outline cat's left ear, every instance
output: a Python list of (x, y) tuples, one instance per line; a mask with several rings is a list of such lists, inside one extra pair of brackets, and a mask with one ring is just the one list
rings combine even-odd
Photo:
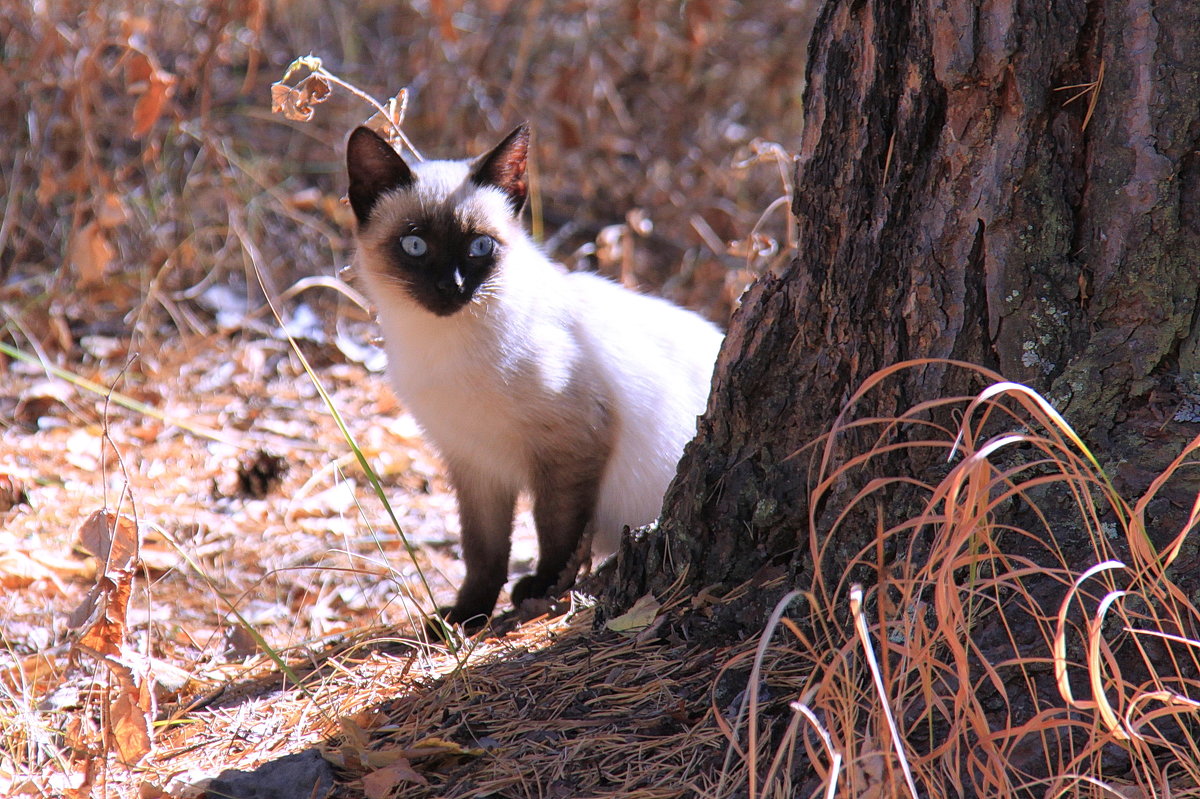
[(491, 151), (477, 160), (473, 166), (471, 177), (472, 182), (479, 186), (493, 186), (502, 190), (508, 197), (514, 214), (518, 214), (524, 206), (528, 192), (527, 161), (530, 139), (530, 128), (527, 122), (518, 126), (498, 145)]

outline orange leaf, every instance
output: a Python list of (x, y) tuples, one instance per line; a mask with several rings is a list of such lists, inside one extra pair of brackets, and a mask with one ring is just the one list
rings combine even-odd
[(139, 682), (133, 668), (121, 658), (101, 653), (81, 644), (83, 651), (106, 665), (116, 682), (116, 687), (107, 718), (108, 730), (122, 761), (128, 764), (136, 763), (152, 750), (152, 726), (156, 713), (154, 699), (150, 689), (150, 678), (145, 677)]
[(130, 517), (117, 514), (106, 509), (101, 509), (92, 513), (80, 528), (79, 537), (81, 546), (104, 564), (104, 573), (112, 579), (119, 579), (127, 573), (131, 573), (137, 560), (140, 541), (136, 524)]
[(126, 70), (126, 78), (129, 93), (140, 95), (134, 106), (132, 135), (135, 139), (144, 137), (162, 115), (166, 101), (173, 93), (177, 77), (161, 68), (153, 56), (134, 49), (129, 51), (125, 64)]
[(393, 789), (405, 783), (415, 783), (423, 786), (428, 784), (426, 779), (412, 768), (407, 760), (397, 762), (362, 776), (362, 782), (365, 796), (369, 799), (387, 799), (391, 794)]
[(74, 628), (86, 628), (79, 640), (79, 645), (93, 649), (104, 655), (117, 655), (123, 642), (128, 604), (140, 543), (136, 524), (130, 518), (102, 509), (93, 513), (83, 525), (80, 532), (81, 546), (98, 558), (101, 564), (97, 579), (84, 601), (69, 618), (69, 625)]
[(10, 590), (26, 587), (39, 580), (46, 580), (55, 586), (60, 593), (65, 594), (67, 590), (52, 570), (39, 563), (27, 553), (17, 550), (12, 550), (0, 553), (0, 586)]
[(80, 228), (72, 238), (69, 257), (79, 277), (80, 286), (85, 287), (99, 283), (103, 280), (110, 264), (114, 257), (114, 251), (101, 228), (93, 221)]
[(147, 687), (148, 680), (143, 679), (140, 684), (134, 679), (132, 671), (124, 666), (120, 672), (114, 663), (109, 662), (110, 667), (118, 678), (119, 689), (110, 707), (110, 718), (112, 726), (113, 738), (123, 761), (128, 764), (139, 762), (151, 750), (151, 733), (153, 718), (153, 705)]

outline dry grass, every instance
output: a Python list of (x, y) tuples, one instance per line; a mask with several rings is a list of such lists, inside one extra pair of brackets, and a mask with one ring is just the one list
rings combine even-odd
[[(865, 591), (848, 581), (828, 586), (819, 578), (801, 597), (801, 610), (782, 620), (792, 640), (778, 646), (791, 652), (805, 677), (789, 728), (755, 753), (761, 795), (789, 796), (797, 788), (780, 764), (811, 761), (820, 777), (803, 785), (814, 794), (836, 787), (840, 795), (909, 795), (909, 770), (919, 796), (1188, 796), (1200, 794), (1196, 739), (1200, 691), (1200, 619), (1194, 599), (1176, 589), (1170, 570), (1196, 524), (1196, 512), (1157, 549), (1143, 520), (1145, 507), (1177, 470), (1188, 468), (1197, 439), (1141, 498), (1129, 503), (1115, 493), (1093, 455), (1045, 401), (1023, 386), (998, 382), (974, 397), (950, 398), (923, 404), (896, 420), (851, 419), (850, 407), (819, 445), (814, 499), (859, 480), (864, 487), (833, 513), (833, 530), (812, 521), (811, 551), (818, 562), (836, 556), (827, 550), (856, 508), (881, 521), (887, 514), (874, 500), (901, 480), (924, 495), (924, 512), (880, 529), (871, 546), (843, 567), (848, 576), (857, 565), (879, 576), (879, 583)], [(916, 474), (871, 477), (871, 462), (896, 449), (942, 453), (949, 461), (937, 479), (923, 483)], [(865, 452), (835, 455), (839, 435), (852, 427), (879, 433)], [(924, 368), (928, 363), (906, 363), (872, 377), (855, 398), (880, 389), (897, 370)], [(1091, 552), (1081, 560), (1077, 546), (1069, 557), (1058, 542), (1074, 538), (1086, 540)], [(1073, 522), (1060, 511), (1063, 501), (1075, 508)], [(959, 418), (957, 426), (941, 426), (938, 419)], [(991, 381), (998, 376), (961, 363)]]

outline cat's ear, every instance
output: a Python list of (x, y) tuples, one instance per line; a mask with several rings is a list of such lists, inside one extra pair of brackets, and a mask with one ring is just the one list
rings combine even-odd
[(349, 180), (348, 197), (361, 229), (366, 226), (371, 211), (381, 196), (389, 191), (410, 187), (414, 181), (413, 173), (400, 155), (379, 134), (368, 128), (360, 126), (351, 133), (347, 143), (347, 169)]
[(518, 126), (498, 145), (491, 151), (478, 159), (473, 165), (471, 177), (472, 182), (479, 186), (491, 186), (501, 189), (508, 197), (514, 214), (519, 213), (524, 205), (528, 193), (527, 161), (530, 139), (530, 128), (527, 122)]

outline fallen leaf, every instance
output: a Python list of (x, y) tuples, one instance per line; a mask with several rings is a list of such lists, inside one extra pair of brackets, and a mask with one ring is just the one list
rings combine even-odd
[(283, 201), (292, 208), (299, 211), (312, 211), (317, 209), (324, 195), (318, 187), (308, 187), (293, 192), (283, 198)]
[(225, 639), (228, 653), (233, 658), (242, 659), (258, 653), (260, 649), (258, 642), (246, 627), (240, 624), (236, 624), (228, 629)]
[(28, 695), (44, 695), (62, 680), (60, 665), (43, 653), (27, 656), (0, 670), (0, 682), (10, 691), (23, 691)]
[(69, 259), (79, 278), (79, 285), (84, 288), (102, 282), (114, 257), (114, 250), (104, 232), (96, 222), (92, 221), (80, 228), (72, 238), (69, 250)]
[(38, 562), (27, 553), (17, 550), (0, 552), (0, 586), (10, 590), (24, 588), (39, 580), (46, 580), (54, 585), (59, 594), (65, 594), (66, 590), (53, 571)]
[(22, 482), (8, 474), (0, 473), (0, 513), (6, 512), (20, 505), (29, 506), (29, 499)]
[(302, 500), (290, 508), (288, 516), (289, 520), (315, 517), (336, 516), (347, 513), (354, 509), (356, 505), (356, 501), (354, 493), (356, 483), (352, 480), (344, 480), (327, 489)]
[(68, 411), (68, 401), (73, 395), (73, 390), (62, 381), (42, 381), (34, 384), (22, 392), (13, 415), (14, 420), (32, 430), (38, 429), (40, 420), (45, 417), (62, 418), (66, 416)]
[(110, 191), (106, 193), (96, 210), (96, 221), (102, 228), (110, 229), (125, 223), (128, 219), (128, 215), (121, 197), (118, 193)]
[(369, 799), (386, 799), (391, 795), (394, 788), (406, 783), (415, 783), (423, 786), (428, 784), (427, 780), (412, 768), (408, 761), (399, 761), (390, 765), (367, 774), (362, 777), (364, 795)]
[(636, 601), (629, 611), (607, 622), (606, 627), (614, 632), (634, 632), (648, 627), (654, 620), (662, 605), (651, 594), (647, 594)]
[(86, 426), (72, 430), (65, 444), (66, 459), (70, 464), (84, 471), (92, 472), (98, 469), (103, 449), (100, 431), (91, 429)]
[(414, 759), (433, 756), (459, 756), (478, 757), (485, 753), (483, 749), (465, 747), (453, 741), (437, 737), (427, 737), (401, 750), (406, 758)]

